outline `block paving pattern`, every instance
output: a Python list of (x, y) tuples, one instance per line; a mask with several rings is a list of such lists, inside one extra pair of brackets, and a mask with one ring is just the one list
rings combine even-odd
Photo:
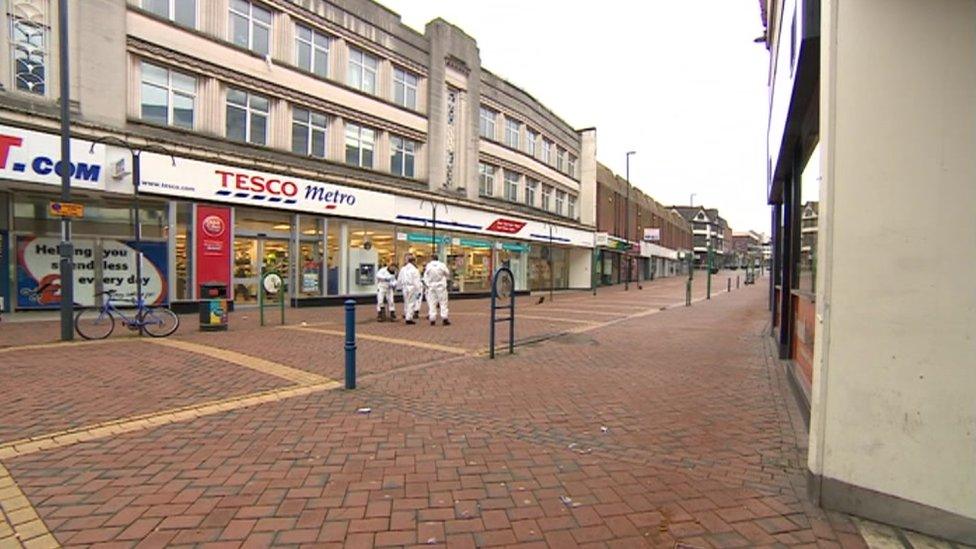
[[(766, 291), (761, 283), (685, 309), (656, 310), (683, 300), (683, 281), (666, 280), (626, 294), (618, 289), (602, 289), (596, 301), (588, 294), (559, 294), (554, 304), (523, 300), (521, 311), (534, 316), (574, 311), (564, 317), (608, 325), (550, 322), (546, 333), (564, 335), (518, 347), (516, 355), (491, 361), (479, 356), (438, 353), (394, 343), (374, 342), (379, 362), (389, 357), (390, 367), (368, 366), (357, 391), (325, 390), (156, 427), (68, 445), (4, 460), (6, 470), (60, 544), (114, 547), (190, 546), (225, 547), (301, 546), (596, 547), (864, 547), (848, 518), (819, 510), (805, 500), (804, 455), (795, 409), (779, 367), (769, 360), (764, 336)], [(282, 329), (283, 347), (264, 348), (263, 358), (323, 375), (300, 362), (328, 362), (315, 335)], [(463, 349), (476, 349), (485, 332), (462, 314), (451, 328), (417, 326), (417, 330), (457, 330), (452, 336)], [(262, 350), (250, 337), (190, 339), (252, 355)], [(401, 328), (363, 323), (363, 331), (403, 337)], [(76, 351), (79, 356), (101, 353), (93, 346)], [(231, 376), (260, 374), (238, 366)], [(171, 356), (147, 360), (156, 369)], [(480, 313), (475, 303), (465, 312)]]

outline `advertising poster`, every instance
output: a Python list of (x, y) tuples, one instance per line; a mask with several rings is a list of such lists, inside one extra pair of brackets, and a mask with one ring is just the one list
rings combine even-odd
[(7, 312), (11, 311), (12, 303), (8, 294), (9, 290), (9, 260), (8, 233), (0, 229), (0, 301), (2, 301), (2, 305), (0, 305), (0, 311)]
[[(132, 241), (104, 239), (97, 242), (92, 239), (76, 239), (74, 243), (74, 297), (76, 305), (91, 306), (96, 304), (95, 295), (97, 291), (116, 290), (115, 299), (135, 300), (137, 289), (136, 268), (137, 249)], [(57, 308), (60, 304), (61, 287), (60, 272), (59, 239), (28, 236), (18, 236), (17, 241), (17, 307), (25, 309)], [(168, 302), (166, 242), (141, 242), (141, 249), (143, 253), (142, 272), (142, 285), (143, 297), (148, 305), (160, 305)]]
[(197, 274), (196, 279), (199, 285), (215, 282), (227, 285), (230, 293), (230, 259), (232, 239), (231, 216), (231, 208), (200, 205), (197, 208), (196, 234), (197, 260), (196, 264)]

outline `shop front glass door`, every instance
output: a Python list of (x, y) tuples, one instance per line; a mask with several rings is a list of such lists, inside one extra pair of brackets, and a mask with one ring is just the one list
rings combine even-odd
[(283, 280), (288, 280), (289, 268), (288, 248), (290, 244), (285, 240), (275, 240), (256, 238), (236, 237), (234, 243), (234, 298), (237, 303), (256, 303), (258, 298), (258, 286), (262, 273), (275, 271), (281, 274)]

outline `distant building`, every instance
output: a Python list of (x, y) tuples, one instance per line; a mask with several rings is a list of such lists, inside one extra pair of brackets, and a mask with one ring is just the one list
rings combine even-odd
[(759, 266), (763, 258), (763, 243), (765, 239), (764, 235), (752, 230), (744, 232), (734, 232), (732, 238), (732, 246), (734, 257), (734, 265), (740, 267), (744, 267), (748, 265)]
[(712, 265), (721, 268), (726, 264), (726, 255), (732, 252), (732, 231), (726, 220), (720, 216), (717, 209), (700, 206), (671, 206), (672, 210), (679, 214), (692, 225), (693, 239), (694, 267), (700, 269), (706, 268), (708, 264), (708, 253), (710, 247), (712, 252)]

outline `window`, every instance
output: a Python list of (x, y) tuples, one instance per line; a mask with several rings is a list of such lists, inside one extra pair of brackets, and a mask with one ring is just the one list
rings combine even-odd
[(518, 202), (519, 173), (508, 170), (504, 170), (504, 175), (504, 195), (505, 199), (514, 202)]
[(479, 163), (479, 195), (489, 197), (493, 196), (494, 185), (495, 167), (484, 163)]
[(348, 76), (347, 84), (352, 87), (364, 92), (375, 95), (376, 91), (376, 87), (378, 60), (370, 55), (360, 50), (350, 48), (349, 53)]
[(329, 55), (331, 40), (328, 36), (301, 25), (296, 25), (296, 65), (302, 69), (322, 77), (328, 77)]
[(557, 147), (556, 160), (556, 168), (561, 172), (565, 171), (565, 163), (566, 151), (561, 148)]
[(419, 81), (419, 76), (399, 68), (394, 68), (394, 102), (399, 105), (415, 110), (417, 107), (417, 89)]
[(485, 107), (480, 107), (480, 133), (482, 137), (494, 140), (495, 138), (495, 120), (497, 113)]
[(346, 163), (350, 165), (366, 168), (373, 168), (373, 156), (375, 141), (375, 131), (355, 124), (347, 123), (345, 130)]
[(233, 88), (227, 90), (226, 129), (226, 135), (228, 139), (261, 145), (265, 145), (267, 141), (267, 131), (270, 102), (267, 98)]
[(521, 128), (521, 124), (517, 121), (506, 117), (505, 122), (505, 144), (514, 148), (518, 148)]
[(566, 192), (559, 190), (556, 191), (555, 208), (555, 213), (558, 215), (563, 215), (565, 199), (566, 199)]
[(141, 118), (146, 121), (189, 129), (194, 129), (194, 109), (196, 86), (196, 78), (149, 63), (141, 62)]
[(391, 172), (396, 175), (411, 178), (415, 177), (415, 158), (417, 147), (417, 143), (411, 140), (397, 136), (391, 136)]
[(326, 158), (327, 117), (323, 114), (296, 107), (293, 111), (292, 136), (292, 152), (298, 154), (322, 158)]
[(539, 182), (528, 178), (526, 180), (526, 184), (525, 203), (529, 206), (534, 206)]
[(542, 161), (547, 164), (551, 164), (551, 152), (553, 143), (543, 138), (542, 145)]
[(539, 135), (530, 129), (525, 130), (527, 134), (526, 141), (526, 152), (534, 158), (536, 154), (536, 141)]
[(573, 195), (569, 195), (567, 205), (567, 217), (574, 219), (576, 219), (576, 207), (577, 197)]
[(553, 192), (553, 187), (545, 184), (542, 187), (542, 203), (541, 208), (546, 211), (551, 211), (551, 200)]
[(178, 24), (192, 28), (195, 28), (196, 14), (196, 0), (142, 0), (142, 6), (143, 8), (159, 16), (173, 21)]
[(577, 159), (574, 155), (570, 154), (568, 157), (568, 174), (572, 177), (577, 177)]
[[(44, 96), (47, 90), (46, 86), (47, 82), (48, 38), (49, 28), (43, 24), (43, 17), (35, 17), (32, 10), (24, 8), (17, 10), (26, 12), (23, 17), (11, 12), (10, 21), (10, 48), (16, 89), (21, 91)], [(15, 5), (11, 9), (19, 9)]]
[(265, 8), (248, 0), (230, 0), (230, 36), (233, 43), (261, 55), (267, 55), (269, 52), (270, 36), (272, 20), (272, 12)]

